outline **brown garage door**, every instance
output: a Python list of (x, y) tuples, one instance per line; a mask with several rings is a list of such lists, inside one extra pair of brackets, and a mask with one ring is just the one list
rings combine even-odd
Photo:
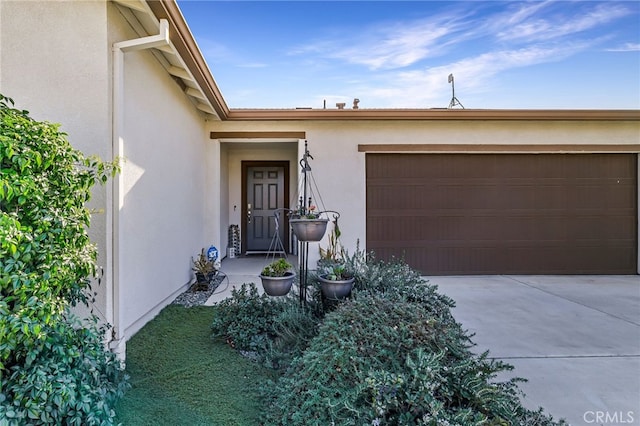
[(403, 258), (414, 268), (428, 275), (475, 274), (636, 274), (637, 261), (637, 156), (629, 154), (367, 154), (367, 249), (374, 251), (379, 259)]

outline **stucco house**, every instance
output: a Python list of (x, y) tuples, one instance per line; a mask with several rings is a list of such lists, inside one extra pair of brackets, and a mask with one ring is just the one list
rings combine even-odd
[[(343, 245), (353, 251), (357, 243), (381, 257), (401, 256), (426, 275), (465, 274), (638, 274), (638, 156), (640, 152), (640, 110), (352, 109), (229, 109), (178, 7), (174, 0), (16, 1), (0, 0), (0, 91), (38, 119), (61, 123), (75, 147), (104, 159), (125, 158), (122, 173), (109, 184), (95, 189), (91, 235), (100, 252), (99, 265), (105, 273), (94, 310), (114, 326), (112, 349), (122, 351), (129, 338), (181, 292), (192, 279), (191, 257), (212, 244), (227, 253), (229, 226), (239, 225), (243, 252), (262, 251), (269, 235), (260, 208), (295, 207), (300, 178), (299, 162), (307, 142), (314, 159), (312, 166), (325, 207), (339, 211)], [(282, 239), (293, 249), (287, 226), (282, 226)]]

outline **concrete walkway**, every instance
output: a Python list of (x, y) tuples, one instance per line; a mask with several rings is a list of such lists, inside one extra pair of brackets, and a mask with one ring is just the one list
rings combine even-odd
[(525, 392), (524, 405), (533, 409), (541, 406), (556, 418), (564, 418), (573, 425), (640, 425), (640, 276), (484, 276), (480, 277), (426, 277), (430, 283), (438, 285), (439, 291), (455, 300), (457, 305), (453, 310), (454, 317), (474, 335), (477, 353), (489, 350), (491, 357), (499, 358), (516, 367), (512, 375), (529, 379), (519, 387)]
[[(238, 288), (244, 283), (255, 283), (260, 292), (262, 292), (262, 287), (259, 275), (266, 264), (270, 263), (266, 259), (265, 255), (251, 255), (231, 259), (226, 258), (222, 261), (220, 270), (227, 276), (207, 301), (204, 305), (212, 305), (230, 296), (233, 288)], [(297, 264), (297, 258), (293, 256), (289, 256), (289, 262), (293, 264)]]
[[(489, 350), (491, 357), (501, 359), (516, 367), (511, 375), (529, 379), (519, 387), (525, 392), (524, 404), (531, 409), (542, 407), (556, 418), (564, 418), (572, 425), (640, 425), (640, 276), (463, 276), (459, 277), (424, 277), (432, 284), (438, 285), (439, 291), (455, 300), (454, 316), (466, 329), (475, 334), (476, 353)], [(221, 269), (228, 277), (206, 303), (210, 305), (231, 295), (231, 289), (247, 282), (254, 282), (261, 291), (259, 274), (266, 263), (265, 257), (257, 255), (223, 260)], [(289, 259), (295, 264), (295, 256)]]

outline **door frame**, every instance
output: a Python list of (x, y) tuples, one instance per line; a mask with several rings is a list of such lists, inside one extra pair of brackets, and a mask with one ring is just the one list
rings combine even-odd
[[(284, 167), (284, 208), (289, 208), (290, 196), (290, 161), (271, 161), (241, 160), (241, 224), (240, 226), (242, 254), (247, 253), (247, 193), (248, 169), (251, 167)], [(289, 220), (288, 215), (283, 214), (280, 226), (284, 226), (284, 239), (283, 244), (285, 247), (285, 252), (290, 253), (289, 232)]]

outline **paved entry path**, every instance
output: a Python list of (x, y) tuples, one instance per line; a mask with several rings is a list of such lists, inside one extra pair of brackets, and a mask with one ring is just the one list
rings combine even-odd
[(541, 406), (556, 418), (563, 418), (573, 425), (640, 425), (640, 276), (466, 276), (462, 277), (425, 277), (430, 283), (438, 285), (440, 292), (453, 298), (457, 305), (453, 310), (454, 317), (467, 329), (475, 334), (476, 352), (490, 350), (490, 357), (502, 359), (516, 367), (512, 374), (530, 380), (519, 385), (527, 395), (523, 401), (528, 408), (534, 409)]

